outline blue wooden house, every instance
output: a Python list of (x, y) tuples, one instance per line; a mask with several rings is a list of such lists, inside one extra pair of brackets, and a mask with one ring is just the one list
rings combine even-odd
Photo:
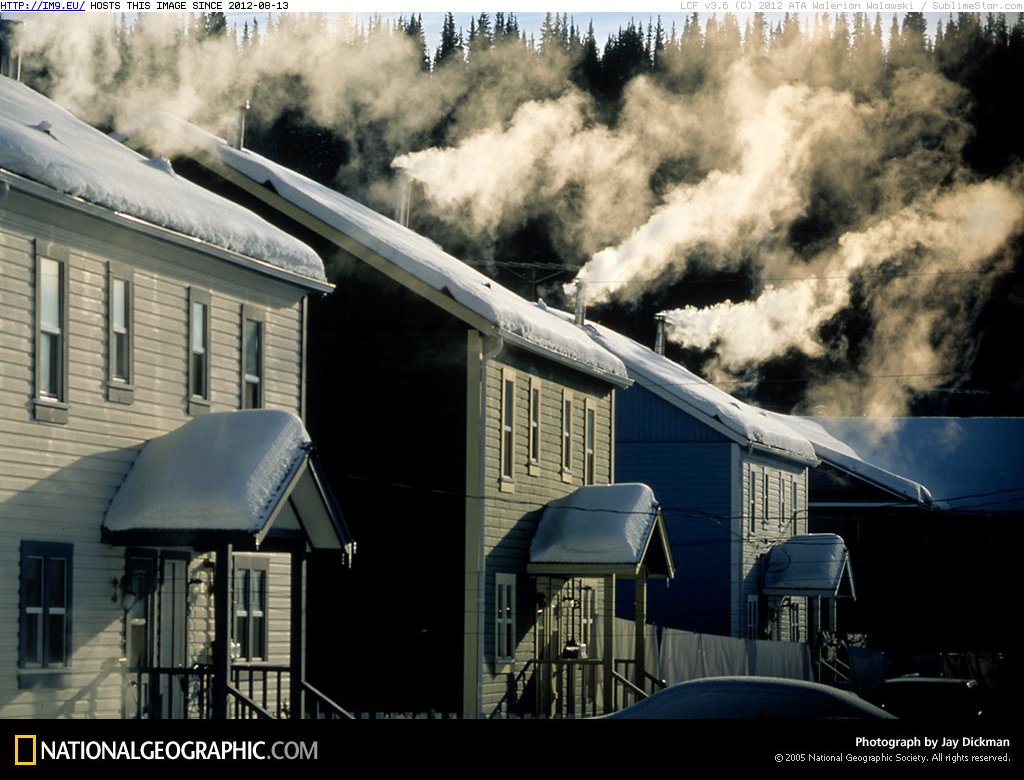
[[(765, 587), (771, 552), (793, 538), (807, 533), (808, 469), (820, 463), (812, 443), (778, 416), (747, 405), (656, 352), (606, 328), (588, 323), (587, 328), (593, 338), (623, 361), (634, 384), (619, 394), (616, 405), (615, 481), (650, 484), (661, 501), (678, 577), (666, 586), (658, 584), (648, 589), (647, 620), (660, 626), (734, 637), (806, 641), (815, 624), (820, 601), (814, 596)], [(630, 614), (633, 593), (629, 582), (620, 586), (618, 607), (621, 614)], [(820, 573), (837, 572), (833, 594), (840, 590), (849, 567), (830, 568), (823, 559)]]

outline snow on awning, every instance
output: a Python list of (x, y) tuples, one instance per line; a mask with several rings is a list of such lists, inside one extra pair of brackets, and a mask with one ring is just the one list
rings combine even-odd
[(660, 507), (650, 487), (635, 482), (615, 485), (583, 486), (564, 498), (550, 502), (545, 509), (531, 544), (528, 571), (533, 574), (597, 576), (614, 574), (627, 577), (641, 576), (645, 566), (647, 577), (674, 577), (674, 565)]
[(816, 596), (830, 597), (845, 596), (856, 598), (847, 548), (843, 539), (835, 534), (806, 534), (795, 536), (771, 548), (766, 567), (763, 591), (765, 595)]
[(251, 410), (203, 414), (174, 431), (146, 442), (109, 506), (103, 525), (103, 541), (114, 544), (151, 544), (201, 547), (231, 543), (242, 549), (257, 549), (273, 540), (303, 540), (315, 549), (352, 551), (352, 542), (340, 514), (310, 458), (311, 441), (300, 419), (290, 412), (278, 410)]

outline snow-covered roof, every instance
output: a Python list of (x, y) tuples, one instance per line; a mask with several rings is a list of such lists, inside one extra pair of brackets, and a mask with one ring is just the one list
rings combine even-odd
[(595, 485), (580, 487), (569, 495), (549, 503), (543, 513), (530, 547), (531, 570), (537, 570), (536, 564), (598, 564), (608, 566), (622, 565), (633, 571), (643, 563), (651, 541), (659, 530), (658, 539), (666, 548), (657, 552), (667, 554), (667, 570), (672, 570), (671, 557), (659, 518), (659, 505), (651, 488), (638, 482), (612, 485)]
[(301, 420), (289, 411), (263, 409), (214, 413), (198, 416), (174, 431), (146, 442), (108, 508), (103, 527), (106, 534), (115, 536), (120, 533), (173, 532), (190, 539), (203, 534), (234, 535), (259, 542), (269, 530), (269, 526), (308, 460), (311, 444)]
[(834, 533), (796, 535), (771, 548), (765, 570), (764, 593), (771, 595), (796, 595), (833, 597), (838, 595), (845, 576), (849, 590), (846, 595), (854, 596), (852, 572), (850, 571), (848, 551), (843, 539)]
[(625, 368), (617, 358), (596, 344), (571, 323), (552, 315), (543, 304), (532, 304), (445, 251), (433, 241), (351, 199), (296, 172), (248, 150), (233, 148), (223, 140), (170, 115), (154, 113), (141, 118), (134, 127), (125, 130), (130, 135), (141, 131), (150, 142), (166, 142), (160, 131), (175, 133), (172, 146), (184, 143), (215, 156), (221, 162), (259, 185), (270, 185), (278, 195), (310, 216), (367, 248), (388, 263), (447, 296), (494, 327), (496, 333), (529, 350), (575, 363), (621, 384), (628, 384)]
[(818, 458), (810, 441), (778, 416), (744, 403), (689, 371), (679, 364), (604, 326), (588, 322), (585, 327), (597, 342), (622, 359), (632, 379), (639, 385), (700, 420), (715, 425), (736, 440), (761, 450), (783, 455), (807, 463), (818, 463)]
[(64, 194), (252, 258), (282, 270), (323, 283), (326, 279), (322, 261), (310, 248), (249, 211), (176, 175), (165, 158), (147, 159), (74, 117), (71, 113), (21, 83), (0, 76), (0, 168)]
[[(929, 503), (932, 499), (931, 493), (924, 484), (902, 475), (915, 473), (900, 467), (900, 473), (884, 466), (891, 461), (883, 452), (875, 453), (861, 447), (854, 448), (845, 432), (839, 434), (841, 439), (828, 431), (836, 418), (787, 416), (777, 415), (811, 441), (819, 458), (824, 462), (899, 496), (917, 503)], [(928, 453), (921, 453), (927, 458)]]
[(963, 418), (933, 417), (876, 419), (815, 417), (803, 419), (820, 429), (825, 435), (841, 439), (857, 456), (888, 470), (902, 474), (927, 486), (935, 506), (948, 509), (973, 512), (1020, 512), (1024, 507), (1024, 418)]

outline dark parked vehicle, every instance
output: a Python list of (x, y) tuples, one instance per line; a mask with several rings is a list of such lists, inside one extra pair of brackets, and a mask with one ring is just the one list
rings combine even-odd
[(960, 678), (920, 677), (915, 674), (887, 680), (868, 697), (871, 701), (902, 719), (927, 720), (974, 720), (982, 718), (986, 709), (985, 693), (975, 680)]
[(715, 677), (679, 683), (633, 705), (606, 717), (612, 719), (778, 719), (801, 720), (834, 719), (891, 719), (895, 716), (849, 692), (818, 683), (790, 679), (766, 677)]

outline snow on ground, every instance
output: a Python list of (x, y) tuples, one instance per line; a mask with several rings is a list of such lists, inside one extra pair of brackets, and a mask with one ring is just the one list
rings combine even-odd
[(165, 158), (148, 160), (81, 121), (56, 104), (20, 83), (0, 76), (0, 167), (60, 192), (239, 253), (321, 282), (326, 280), (322, 260), (310, 248), (250, 212), (176, 175)]

